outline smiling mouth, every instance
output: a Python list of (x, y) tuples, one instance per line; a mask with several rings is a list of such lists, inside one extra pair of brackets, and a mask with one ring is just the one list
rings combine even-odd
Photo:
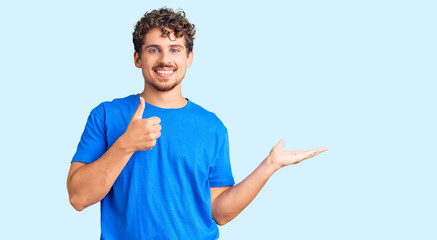
[(154, 71), (158, 76), (163, 78), (167, 78), (173, 75), (173, 73), (177, 70), (173, 69), (165, 68), (167, 69), (154, 69)]

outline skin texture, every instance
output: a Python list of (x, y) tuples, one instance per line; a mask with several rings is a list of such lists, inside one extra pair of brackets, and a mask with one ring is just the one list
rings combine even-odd
[[(156, 117), (142, 119), (143, 112), (145, 107), (145, 102), (163, 108), (183, 108), (187, 103), (181, 92), (181, 83), (187, 68), (191, 66), (193, 58), (193, 52), (187, 53), (184, 38), (162, 37), (160, 29), (152, 29), (147, 34), (144, 41), (142, 54), (134, 53), (134, 62), (136, 67), (141, 69), (145, 81), (144, 90), (140, 95), (140, 103), (129, 124), (125, 133), (98, 159), (92, 163), (72, 162), (67, 179), (67, 186), (71, 203), (74, 208), (79, 211), (103, 199), (109, 191), (126, 164), (135, 151), (147, 150), (156, 145), (156, 139), (161, 136), (160, 118)], [(296, 164), (327, 150), (327, 148), (321, 148), (305, 151), (287, 151), (283, 149), (285, 142), (281, 140), (272, 148), (269, 154), (253, 172), (241, 182), (235, 186), (217, 187), (211, 188), (212, 215), (217, 224), (223, 225), (235, 218), (256, 196), (274, 172), (285, 166)]]
[[(186, 69), (191, 66), (193, 58), (193, 52), (189, 52), (188, 56), (184, 38), (175, 38), (174, 34), (170, 34), (170, 40), (168, 37), (162, 37), (160, 29), (152, 29), (146, 35), (140, 56), (136, 51), (134, 54), (134, 62), (136, 67), (141, 69), (145, 82), (144, 91), (140, 95), (149, 103), (156, 106), (164, 108), (179, 108), (185, 106), (188, 101), (182, 96), (181, 89), (181, 82), (185, 75)], [(175, 69), (175, 71), (170, 77), (163, 77), (156, 73), (156, 69), (167, 70)], [(175, 39), (173, 42), (171, 39)]]
[[(135, 63), (136, 67), (141, 68), (146, 83), (156, 90), (162, 92), (169, 91), (180, 84), (185, 75), (186, 69), (192, 64), (192, 52), (186, 57), (185, 41), (181, 38), (175, 41), (160, 39), (162, 32), (158, 29), (152, 29), (147, 35), (142, 49), (142, 53), (140, 56), (136, 51), (134, 54)], [(156, 70), (175, 70), (174, 74), (168, 77), (164, 77), (157, 74)], [(170, 38), (175, 38), (173, 34), (171, 34)]]

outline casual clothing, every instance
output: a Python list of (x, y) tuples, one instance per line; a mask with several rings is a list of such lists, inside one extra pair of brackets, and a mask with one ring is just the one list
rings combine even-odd
[[(156, 145), (150, 150), (135, 152), (122, 171), (109, 192), (101, 201), (101, 238), (106, 240), (115, 239), (217, 239), (219, 235), (217, 225), (212, 218), (210, 188), (234, 185), (229, 156), (229, 145), (227, 129), (217, 116), (187, 99), (187, 105), (181, 108), (173, 109), (164, 109), (146, 103), (143, 119), (156, 116), (161, 119), (161, 137), (157, 139)], [(119, 98), (109, 102), (103, 102), (91, 111), (77, 149), (72, 161), (91, 163), (101, 157), (125, 131), (139, 103), (139, 96), (135, 94), (124, 98)]]

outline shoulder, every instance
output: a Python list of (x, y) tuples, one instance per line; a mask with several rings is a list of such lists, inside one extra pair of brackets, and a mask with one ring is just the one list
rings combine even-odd
[(112, 114), (116, 112), (124, 111), (130, 108), (135, 100), (135, 95), (129, 95), (129, 96), (118, 98), (112, 99), (114, 100), (106, 101), (102, 102), (94, 108), (92, 110), (90, 114), (99, 118), (102, 120), (106, 118), (107, 116)]
[(204, 120), (213, 126), (218, 130), (222, 132), (226, 132), (227, 130), (225, 125), (222, 121), (214, 112), (210, 111), (199, 105), (195, 103), (190, 100), (191, 102), (191, 111), (197, 115), (198, 115)]

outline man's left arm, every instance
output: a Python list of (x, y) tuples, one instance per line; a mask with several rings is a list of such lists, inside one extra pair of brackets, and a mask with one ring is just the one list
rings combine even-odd
[(312, 157), (328, 149), (324, 147), (305, 151), (287, 151), (282, 149), (285, 144), (283, 140), (280, 140), (277, 145), (273, 147), (270, 153), (254, 171), (240, 183), (234, 186), (218, 187), (211, 187), (211, 196), (212, 216), (218, 225), (223, 225), (235, 218), (256, 196), (263, 187), (267, 181), (276, 171), (285, 166), (298, 163), (304, 160)]

